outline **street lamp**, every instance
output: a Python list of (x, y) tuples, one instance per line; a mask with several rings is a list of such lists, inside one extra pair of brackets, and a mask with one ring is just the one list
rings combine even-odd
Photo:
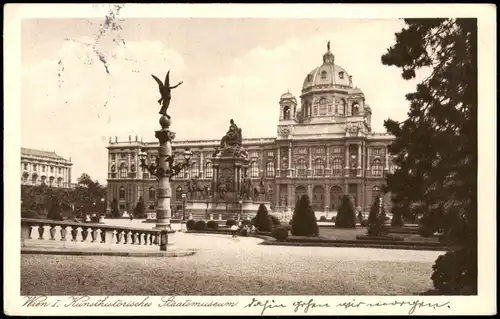
[(206, 210), (205, 215), (209, 214), (208, 213), (208, 209), (211, 197), (210, 196), (210, 187), (208, 187), (207, 190), (207, 195)]
[(143, 149), (139, 154), (139, 158), (141, 163), (140, 166), (144, 169), (148, 171), (151, 175), (156, 177), (160, 179), (162, 177), (168, 177), (170, 181), (174, 176), (179, 174), (183, 169), (190, 166), (190, 159), (192, 155), (192, 151), (185, 150), (182, 154), (184, 158), (185, 162), (179, 162), (174, 164), (175, 160), (175, 155), (167, 155), (165, 161), (170, 165), (165, 169), (164, 169), (156, 163), (147, 163), (147, 154)]

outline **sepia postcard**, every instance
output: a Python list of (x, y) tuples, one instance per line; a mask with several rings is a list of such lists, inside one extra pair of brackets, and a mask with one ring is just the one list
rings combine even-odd
[(482, 4), (10, 4), (4, 6), (4, 313), (11, 315), (271, 315), (496, 315), (496, 202), (495, 198), (496, 126), (496, 6)]

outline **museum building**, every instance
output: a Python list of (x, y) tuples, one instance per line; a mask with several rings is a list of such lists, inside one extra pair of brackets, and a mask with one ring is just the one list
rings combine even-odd
[[(273, 212), (292, 211), (297, 200), (304, 194), (308, 194), (315, 212), (333, 212), (338, 209), (343, 195), (349, 195), (357, 209), (368, 211), (375, 197), (380, 195), (386, 174), (395, 170), (387, 146), (395, 139), (391, 135), (373, 132), (371, 128), (371, 110), (361, 89), (353, 86), (352, 77), (345, 69), (337, 65), (328, 45), (328, 51), (323, 55), (322, 64), (306, 75), (299, 100), (289, 92), (282, 94), (279, 100), (280, 113), (276, 137), (262, 138), (243, 138), (243, 144), (249, 155), (251, 162), (248, 172), (257, 186), (263, 177), (266, 191), (265, 200), (269, 201)], [(129, 136), (128, 141), (109, 140), (108, 151), (108, 205), (115, 197), (118, 201), (120, 211), (132, 211), (141, 196), (149, 210), (155, 209), (157, 179), (140, 168), (139, 154), (143, 148), (151, 162), (157, 155), (158, 142), (143, 142)], [(173, 140), (173, 152), (191, 150), (193, 165), (172, 179), (172, 202), (173, 216), (177, 216), (182, 205), (182, 194), (186, 192), (186, 182), (195, 177), (208, 187), (212, 187), (213, 170), (211, 164), (211, 156), (221, 140)], [(391, 206), (388, 193), (384, 202), (387, 210)]]

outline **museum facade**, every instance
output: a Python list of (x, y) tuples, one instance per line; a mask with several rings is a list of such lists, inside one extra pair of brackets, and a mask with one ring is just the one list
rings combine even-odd
[[(265, 200), (269, 201), (274, 212), (293, 210), (296, 201), (304, 194), (308, 194), (315, 211), (334, 212), (340, 206), (342, 195), (349, 195), (358, 209), (368, 211), (375, 197), (380, 195), (386, 174), (394, 170), (388, 147), (395, 137), (387, 134), (373, 132), (371, 128), (372, 110), (366, 102), (363, 92), (352, 84), (352, 76), (336, 63), (329, 46), (321, 65), (306, 75), (299, 100), (288, 91), (279, 98), (280, 113), (276, 137), (243, 139), (243, 146), (247, 151), (251, 161), (248, 171), (256, 186), (263, 180), (266, 189)], [(139, 153), (144, 149), (148, 155), (148, 163), (157, 156), (158, 142), (143, 142), (129, 136), (128, 141), (110, 140), (108, 147), (108, 203), (117, 198), (120, 211), (132, 211), (141, 196), (149, 209), (155, 208), (157, 180), (140, 168)], [(213, 176), (211, 157), (221, 140), (173, 140), (173, 151), (190, 150), (193, 154), (191, 160), (194, 164), (172, 179), (172, 198), (173, 214), (182, 207), (182, 194), (186, 192), (186, 183), (194, 177), (211, 189)], [(386, 209), (390, 208), (389, 194), (385, 196)]]

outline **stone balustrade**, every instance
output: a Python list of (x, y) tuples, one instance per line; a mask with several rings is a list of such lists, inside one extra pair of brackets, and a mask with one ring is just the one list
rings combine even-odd
[(128, 250), (132, 249), (149, 250), (159, 250), (160, 231), (153, 229), (145, 229), (89, 223), (81, 223), (69, 221), (59, 221), (23, 218), (21, 220), (21, 247), (28, 247), (67, 248), (92, 248), (113, 250), (120, 249)]

